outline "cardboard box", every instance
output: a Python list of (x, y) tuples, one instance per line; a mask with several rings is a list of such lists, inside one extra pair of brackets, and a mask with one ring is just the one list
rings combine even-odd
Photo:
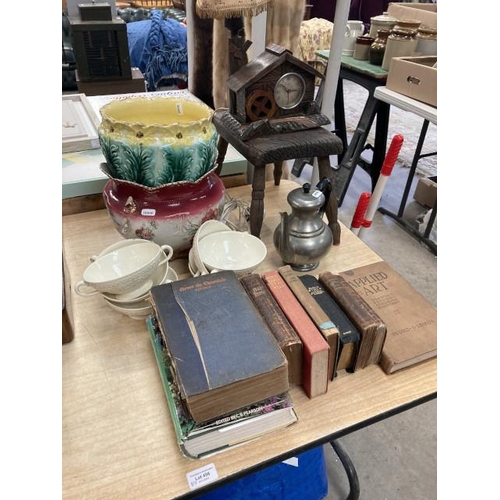
[(435, 107), (437, 107), (437, 56), (420, 56), (412, 57), (396, 57), (392, 58), (389, 70), (386, 84), (387, 88), (394, 91)]
[(427, 3), (389, 2), (387, 13), (391, 16), (399, 20), (411, 20), (416, 19), (422, 22), (422, 26), (437, 28), (437, 4)]
[(424, 206), (428, 208), (433, 208), (437, 198), (437, 176), (433, 176), (426, 178), (420, 178), (417, 184), (414, 194), (414, 199), (419, 203)]

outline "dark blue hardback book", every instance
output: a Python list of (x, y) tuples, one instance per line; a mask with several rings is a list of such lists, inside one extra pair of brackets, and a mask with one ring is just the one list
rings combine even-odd
[(288, 365), (285, 357), (268, 327), (233, 271), (225, 271), (156, 286), (151, 289), (150, 298), (161, 334), (172, 359), (172, 367), (180, 392), (188, 407), (192, 417), (197, 422), (202, 422), (283, 392), (288, 390)]
[(359, 345), (360, 337), (360, 332), (354, 324), (344, 312), (338, 303), (322, 285), (317, 278), (311, 275), (301, 275), (299, 278), (307, 288), (309, 292), (327, 314), (339, 330), (339, 339), (340, 343), (339, 352), (334, 368), (334, 375), (337, 370), (345, 369), (349, 371), (353, 369)]

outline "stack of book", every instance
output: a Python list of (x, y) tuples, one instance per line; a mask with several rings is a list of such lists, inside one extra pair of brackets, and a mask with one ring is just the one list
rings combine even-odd
[(196, 458), (244, 443), (298, 421), (288, 392), (290, 385), (301, 385), (309, 399), (320, 396), (328, 391), (329, 384), (341, 370), (352, 373), (378, 363), (387, 375), (437, 356), (437, 311), (395, 271), (383, 261), (335, 274), (326, 270), (317, 276), (295, 273), (289, 265), (260, 274), (252, 273), (239, 278), (232, 270), (156, 286), (151, 289), (150, 298), (154, 314), (147, 321), (160, 373), (180, 446), (185, 455)]
[[(352, 373), (377, 363), (388, 375), (437, 356), (437, 310), (405, 280), (385, 262), (381, 261), (336, 273), (325, 271), (318, 276), (296, 273), (287, 265), (260, 275), (248, 275), (241, 279), (248, 292), (278, 340), (296, 374), (301, 374), (302, 379), (297, 382), (297, 378), (289, 379), (291, 383), (300, 383), (310, 398), (324, 394), (328, 389), (328, 380), (332, 380), (342, 370)], [(290, 345), (294, 348), (292, 356)]]
[(153, 314), (147, 322), (161, 377), (181, 450), (188, 456), (196, 458), (238, 445), (293, 423), (298, 419), (288, 394), (289, 384), (288, 362), (270, 330), (233, 271), (224, 271), (215, 274), (186, 279), (153, 287), (150, 293)]

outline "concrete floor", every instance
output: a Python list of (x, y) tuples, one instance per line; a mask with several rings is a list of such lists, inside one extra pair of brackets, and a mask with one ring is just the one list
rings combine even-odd
[[(357, 471), (360, 487), (360, 500), (432, 500), (437, 498), (437, 399), (429, 402), (339, 439), (352, 461)], [(393, 219), (377, 212), (371, 228), (363, 234), (363, 240), (378, 254), (409, 281), (413, 286), (433, 304), (437, 307), (437, 257), (425, 246), (399, 226)], [(328, 474), (329, 488), (327, 500), (346, 500), (349, 492), (349, 487), (343, 466), (330, 445), (324, 446)], [(370, 178), (366, 172), (357, 167), (339, 212), (339, 219), (349, 228), (360, 194), (364, 191), (370, 192)], [(396, 212), (407, 178), (408, 170), (397, 163), (387, 184), (379, 205)], [(404, 217), (413, 221), (417, 215), (426, 209), (413, 200), (412, 195), (417, 179), (415, 179)], [(306, 166), (299, 181), (309, 175)]]

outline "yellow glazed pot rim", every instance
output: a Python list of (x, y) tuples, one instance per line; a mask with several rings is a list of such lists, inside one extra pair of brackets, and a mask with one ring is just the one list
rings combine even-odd
[(211, 123), (214, 112), (206, 103), (180, 97), (168, 97), (152, 96), (150, 97), (130, 97), (111, 101), (100, 108), (100, 112), (103, 122), (107, 121), (112, 124), (135, 128), (182, 127), (191, 127), (196, 124)]

